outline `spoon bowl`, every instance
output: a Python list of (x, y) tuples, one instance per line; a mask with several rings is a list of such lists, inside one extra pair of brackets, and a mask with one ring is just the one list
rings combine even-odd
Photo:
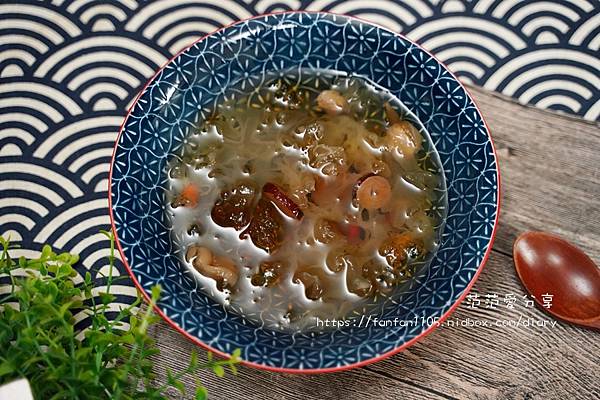
[[(593, 328), (600, 329), (600, 268), (579, 248), (558, 236), (543, 232), (525, 232), (518, 237), (513, 246), (513, 253), (516, 270), (519, 277), (527, 291), (533, 296), (537, 304), (552, 315), (568, 322)], [(543, 296), (547, 294), (552, 295), (552, 304), (550, 308), (543, 307)]]

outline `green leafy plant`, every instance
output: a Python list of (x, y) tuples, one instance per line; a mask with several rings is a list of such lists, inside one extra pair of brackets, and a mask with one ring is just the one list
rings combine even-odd
[[(0, 292), (0, 384), (23, 377), (28, 379), (36, 399), (166, 399), (166, 391), (173, 387), (185, 396), (186, 388), (182, 381), (183, 376), (202, 370), (211, 370), (220, 377), (228, 366), (235, 374), (240, 353), (236, 350), (229, 359), (216, 359), (208, 352), (207, 362), (200, 363), (196, 351), (192, 352), (187, 368), (175, 373), (167, 369), (166, 384), (156, 384), (156, 373), (151, 356), (159, 354), (159, 350), (148, 333), (148, 328), (160, 319), (152, 311), (160, 295), (160, 286), (152, 288), (151, 304), (144, 310), (139, 307), (142, 302), (139, 292), (136, 301), (109, 318), (109, 305), (116, 297), (110, 293), (115, 257), (114, 239), (111, 233), (103, 232), (110, 240), (109, 272), (105, 290), (101, 292), (95, 287), (90, 273), (86, 272), (82, 282), (76, 281), (77, 274), (73, 266), (78, 260), (78, 256), (67, 253), (57, 254), (48, 245), (44, 246), (39, 259), (10, 258), (10, 242), (1, 237), (0, 274), (9, 281)], [(90, 327), (79, 333), (75, 327), (76, 316), (87, 315), (91, 322)], [(207, 389), (196, 381), (195, 399), (206, 399)]]

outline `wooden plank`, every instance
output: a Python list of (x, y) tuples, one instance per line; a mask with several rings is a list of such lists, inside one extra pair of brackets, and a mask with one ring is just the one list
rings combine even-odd
[[(409, 398), (448, 399), (452, 397), (434, 391), (411, 380), (396, 379), (392, 380), (385, 376), (385, 372), (371, 371), (365, 368), (352, 370), (341, 373), (316, 375), (299, 375), (281, 374), (244, 367), (240, 367), (237, 376), (227, 373), (222, 379), (207, 371), (202, 371), (194, 377), (185, 377), (183, 380), (188, 387), (192, 388), (197, 378), (209, 389), (210, 399), (324, 399), (352, 399), (360, 397), (372, 399), (393, 400), (403, 397)], [(156, 360), (159, 367), (160, 381), (164, 380), (164, 368), (168, 367), (175, 371), (185, 368), (185, 360), (189, 360), (189, 355), (195, 345), (162, 323), (154, 329), (153, 335), (157, 338), (162, 355)], [(204, 354), (199, 359), (205, 361)]]
[[(554, 321), (536, 308), (528, 308), (521, 304), (516, 305), (514, 310), (507, 309), (502, 302), (497, 310), (487, 310), (484, 305), (473, 309), (464, 304), (451, 316), (451, 320), (466, 324), (469, 320), (488, 323), (489, 327), (459, 326), (441, 326), (421, 342), (391, 358), (360, 369), (332, 374), (305, 376), (277, 374), (242, 367), (239, 375), (217, 378), (208, 373), (203, 373), (199, 376), (212, 393), (214, 399), (329, 399), (352, 398), (392, 399), (399, 398), (433, 399), (438, 398), (490, 398), (525, 399), (529, 398), (564, 399), (571, 393), (577, 393), (580, 399), (597, 387), (597, 378), (600, 372), (597, 360), (600, 355), (596, 333), (558, 322), (554, 327), (496, 327), (496, 321), (515, 321), (528, 319)], [(494, 252), (475, 289), (482, 295), (496, 293), (502, 297), (509, 292), (519, 297), (525, 294), (514, 275), (510, 258)], [(162, 357), (160, 364), (179, 369), (194, 345), (183, 339), (162, 323), (157, 336), (162, 350), (168, 357)]]
[(503, 190), (500, 229), (495, 248), (510, 254), (517, 234), (525, 230), (543, 230), (555, 232), (575, 242), (587, 251), (592, 258), (600, 260), (600, 129), (599, 124), (516, 104), (501, 97), (476, 88), (470, 88), (489, 126), (498, 151)]
[[(532, 229), (549, 230), (560, 234), (581, 246), (596, 260), (600, 260), (600, 138), (599, 125), (523, 106), (473, 87), (473, 93), (491, 129), (499, 153), (503, 188), (503, 205), (496, 243), (488, 263), (475, 287), (480, 296), (498, 294), (500, 303), (497, 309), (487, 309), (484, 304), (474, 309), (463, 303), (450, 318), (458, 326), (443, 326), (414, 346), (394, 357), (360, 369), (333, 374), (306, 376), (277, 374), (242, 367), (238, 376), (219, 378), (203, 372), (198, 376), (209, 389), (213, 399), (340, 399), (347, 398), (394, 399), (398, 398), (433, 399), (474, 398), (543, 399), (592, 398), (598, 395), (598, 385), (600, 349), (597, 332), (557, 322), (554, 327), (496, 326), (496, 322), (526, 320), (554, 322), (551, 318), (538, 309), (525, 307), (522, 298), (525, 294), (516, 277), (510, 255), (513, 241), (520, 232)], [(182, 368), (193, 346), (162, 322), (154, 331), (163, 352), (159, 364), (175, 369)], [(519, 300), (514, 310), (506, 308), (503, 299), (506, 294), (515, 294)], [(459, 326), (470, 321), (489, 324), (485, 326)], [(193, 379), (187, 378), (186, 382), (193, 385)]]
[[(416, 382), (458, 398), (549, 398), (566, 399), (570, 393), (577, 393), (582, 397), (596, 386), (600, 369), (597, 363), (599, 351), (597, 334), (591, 331), (559, 323), (552, 327), (497, 327), (495, 321), (524, 321), (528, 319), (554, 321), (538, 309), (525, 307), (520, 300), (513, 310), (507, 309), (501, 298), (501, 305), (495, 310), (487, 309), (483, 302), (480, 308), (470, 308), (464, 302), (450, 318), (451, 322), (472, 320), (489, 323), (488, 327), (462, 326), (458, 327), (442, 326), (423, 341), (397, 356), (371, 366), (372, 370), (390, 373), (402, 371), (402, 376), (409, 376)], [(482, 295), (497, 293), (502, 299), (506, 294), (513, 293), (520, 299), (525, 293), (515, 276), (511, 258), (494, 252), (474, 289)]]

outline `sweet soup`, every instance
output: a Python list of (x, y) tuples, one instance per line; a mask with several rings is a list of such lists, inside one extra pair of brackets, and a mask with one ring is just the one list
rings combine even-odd
[(359, 78), (332, 76), (325, 88), (321, 76), (295, 83), (276, 77), (248, 94), (238, 91), (224, 98), (211, 117), (192, 133), (182, 153), (169, 164), (169, 209), (176, 244), (181, 247), (182, 261), (196, 276), (203, 291), (214, 299), (255, 323), (274, 330), (293, 331), (320, 330), (315, 319), (348, 319), (365, 312), (376, 312), (389, 297), (401, 290), (419, 268), (424, 268), (438, 245), (439, 226), (444, 212), (444, 180), (438, 157), (425, 131), (419, 128), (399, 102), (387, 92)]

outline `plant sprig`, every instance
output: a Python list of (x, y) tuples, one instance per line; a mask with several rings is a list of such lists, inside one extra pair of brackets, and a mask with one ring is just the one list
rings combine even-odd
[[(152, 310), (160, 296), (161, 286), (153, 286), (150, 305), (144, 309), (139, 307), (142, 303), (140, 293), (132, 304), (123, 308), (114, 316), (109, 318), (109, 306), (116, 298), (110, 291), (112, 282), (115, 257), (114, 238), (111, 232), (102, 231), (110, 241), (109, 269), (105, 291), (93, 296), (95, 287), (90, 273), (86, 272), (82, 282), (76, 283), (77, 273), (73, 266), (78, 262), (78, 256), (67, 253), (56, 254), (49, 245), (44, 245), (39, 258), (14, 260), (10, 256), (11, 243), (0, 236), (0, 274), (7, 282), (0, 294), (0, 385), (18, 378), (28, 378), (36, 399), (166, 399), (166, 392), (173, 388), (185, 396), (186, 388), (182, 379), (201, 370), (211, 370), (218, 376), (224, 376), (226, 366), (235, 374), (240, 353), (237, 349), (229, 359), (216, 359), (208, 352), (206, 363), (200, 363), (195, 349), (191, 354), (188, 367), (175, 373), (167, 369), (166, 383), (156, 383), (155, 365), (151, 357), (160, 353), (147, 329), (160, 319)], [(198, 380), (194, 395), (196, 399), (206, 399), (208, 390)], [(76, 330), (75, 322), (82, 317), (88, 317), (91, 323), (82, 333)]]

